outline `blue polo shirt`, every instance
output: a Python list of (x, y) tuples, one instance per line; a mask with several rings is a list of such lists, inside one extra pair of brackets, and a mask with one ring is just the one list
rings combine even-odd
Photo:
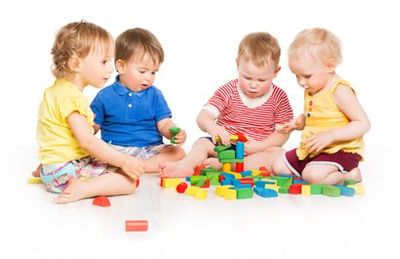
[(111, 85), (106, 87), (99, 91), (91, 104), (91, 108), (96, 116), (94, 122), (100, 126), (101, 132), (101, 137), (105, 142), (120, 146), (139, 147), (162, 144), (162, 136), (157, 128), (157, 123), (161, 120), (173, 116), (163, 95), (159, 89), (153, 86), (139, 92), (133, 91), (123, 85), (119, 81), (119, 77), (117, 77), (115, 82)]

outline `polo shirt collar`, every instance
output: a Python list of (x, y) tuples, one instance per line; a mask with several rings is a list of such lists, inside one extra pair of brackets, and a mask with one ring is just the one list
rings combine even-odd
[(116, 78), (115, 83), (114, 81), (113, 87), (116, 93), (122, 96), (123, 95), (125, 95), (129, 93), (130, 92), (131, 92), (128, 88), (121, 84), (119, 79), (119, 75), (117, 75)]

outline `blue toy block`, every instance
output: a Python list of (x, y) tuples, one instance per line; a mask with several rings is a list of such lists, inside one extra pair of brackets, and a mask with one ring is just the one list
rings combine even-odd
[(356, 189), (352, 188), (342, 185), (335, 185), (340, 188), (340, 194), (343, 196), (351, 197), (355, 195), (355, 190)]
[(252, 171), (250, 170), (246, 170), (248, 171), (244, 171), (240, 173), (242, 176), (244, 178), (248, 176), (251, 176), (252, 175)]
[(270, 189), (266, 189), (262, 187), (258, 186), (257, 185), (254, 189), (254, 192), (258, 195), (262, 197), (267, 198), (278, 197), (278, 193), (274, 190)]
[(236, 158), (239, 159), (244, 159), (244, 143), (240, 141), (237, 141), (236, 146)]

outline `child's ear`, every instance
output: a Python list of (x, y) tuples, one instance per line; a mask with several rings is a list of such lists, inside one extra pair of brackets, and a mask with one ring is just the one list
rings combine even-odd
[(337, 65), (337, 63), (336, 59), (332, 58), (329, 58), (327, 62), (327, 68), (329, 73), (333, 73), (334, 72)]
[(237, 57), (235, 60), (237, 65), (237, 70), (239, 67), (239, 61)]
[(276, 76), (281, 69), (281, 67), (279, 64), (275, 70), (274, 75), (275, 78)]
[(119, 59), (115, 62), (115, 65), (116, 69), (119, 74), (124, 74), (126, 70), (126, 64), (123, 60)]
[(68, 61), (68, 66), (70, 70), (76, 73), (79, 73), (80, 71), (80, 61), (81, 61), (78, 57), (74, 55), (74, 56), (71, 57)]

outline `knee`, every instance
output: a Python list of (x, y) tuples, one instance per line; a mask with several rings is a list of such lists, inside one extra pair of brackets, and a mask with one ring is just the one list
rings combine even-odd
[(172, 154), (173, 152), (173, 159), (176, 160), (182, 160), (180, 159), (184, 158), (185, 154), (185, 152), (183, 148), (179, 147), (174, 147)]
[(321, 173), (312, 169), (307, 169), (307, 168), (303, 170), (302, 175), (303, 180), (304, 180), (311, 184), (322, 184), (324, 183), (324, 179), (321, 174)]

